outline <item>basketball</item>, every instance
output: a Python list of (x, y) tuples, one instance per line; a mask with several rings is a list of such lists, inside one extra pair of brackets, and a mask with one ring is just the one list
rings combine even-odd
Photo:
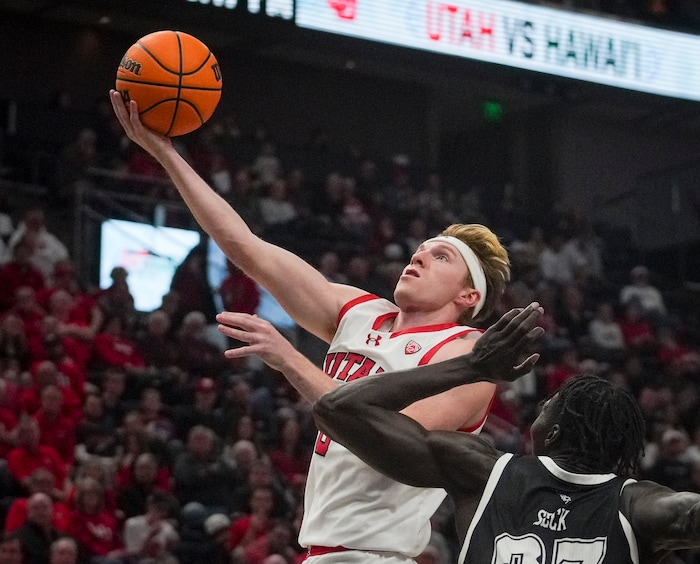
[(171, 137), (180, 136), (191, 132), (202, 126), (213, 114), (221, 98), (222, 78), (218, 62), (207, 46), (194, 36), (178, 31), (164, 30), (145, 35), (126, 51), (117, 69), (116, 88), (126, 102), (133, 100), (137, 101), (141, 121), (147, 127), (163, 135)]

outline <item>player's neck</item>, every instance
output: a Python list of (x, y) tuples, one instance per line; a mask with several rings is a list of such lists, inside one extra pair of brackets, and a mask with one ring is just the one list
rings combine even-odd
[(391, 331), (396, 332), (401, 331), (416, 327), (423, 327), (443, 324), (456, 323), (457, 319), (444, 310), (439, 310), (430, 312), (420, 311), (400, 311), (395, 319)]

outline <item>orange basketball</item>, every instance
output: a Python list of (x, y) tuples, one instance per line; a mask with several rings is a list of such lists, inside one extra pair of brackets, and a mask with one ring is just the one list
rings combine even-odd
[(213, 114), (221, 97), (222, 79), (218, 62), (207, 46), (194, 36), (179, 31), (165, 30), (146, 35), (129, 48), (123, 57), (117, 70), (116, 87), (125, 101), (134, 100), (138, 102), (139, 114), (144, 125), (157, 132), (171, 137), (184, 135), (202, 126)]

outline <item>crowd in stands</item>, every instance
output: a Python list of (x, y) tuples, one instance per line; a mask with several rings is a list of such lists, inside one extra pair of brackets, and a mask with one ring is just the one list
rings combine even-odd
[[(231, 264), (220, 289), (208, 284), (205, 246), (196, 246), (176, 271), (160, 308), (138, 312), (130, 291), (128, 267), (114, 267), (111, 284), (104, 288), (76, 276), (76, 258), (49, 226), (43, 201), (25, 210), (8, 209), (0, 219), (0, 448), (3, 454), (0, 488), (1, 555), (23, 552), (28, 563), (78, 562), (87, 564), (190, 563), (293, 564), (304, 558), (296, 542), (306, 476), (316, 432), (308, 406), (280, 375), (259, 362), (226, 360), (223, 350), (240, 344), (221, 340), (212, 329), (218, 299), (225, 309), (255, 313), (269, 320), (311, 357), (323, 362), (324, 346), (288, 320), (271, 297)], [(525, 453), (529, 428), (539, 402), (570, 377), (581, 372), (597, 374), (633, 391), (647, 421), (647, 447), (640, 474), (677, 489), (700, 491), (700, 339), (697, 310), (677, 306), (647, 267), (632, 260), (621, 263), (613, 240), (604, 238), (586, 217), (555, 208), (550, 214), (522, 209), (509, 189), (494, 203), (477, 190), (449, 187), (438, 170), (422, 170), (401, 154), (386, 165), (359, 153), (333, 151), (322, 131), (307, 146), (292, 150), (279, 144), (264, 123), (248, 134), (230, 117), (176, 141), (195, 167), (258, 233), (311, 261), (329, 280), (356, 285), (388, 299), (411, 253), (420, 243), (452, 222), (488, 224), (504, 241), (511, 255), (513, 276), (498, 314), (536, 300), (544, 306), (546, 335), (537, 347), (543, 356), (533, 372), (515, 383), (500, 386), (484, 432), (500, 449)], [(81, 131), (76, 142), (66, 146), (53, 188), (67, 201), (78, 182), (105, 189), (89, 172), (90, 165), (162, 180), (162, 173), (146, 154), (127, 144), (107, 122), (104, 127)], [(454, 563), (457, 549), (449, 503), (433, 517), (434, 539), (418, 563)], [(178, 198), (167, 182), (131, 184), (133, 191), (172, 201)], [(700, 562), (700, 556), (688, 551), (666, 562)], [(192, 218), (177, 215), (167, 218), (170, 225), (191, 224)]]

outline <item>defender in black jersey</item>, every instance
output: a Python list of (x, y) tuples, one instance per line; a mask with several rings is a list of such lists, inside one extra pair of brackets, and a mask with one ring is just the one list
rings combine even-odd
[(511, 381), (530, 370), (539, 357), (535, 353), (516, 366), (521, 354), (544, 332), (535, 325), (543, 310), (535, 302), (526, 308), (509, 312), (483, 335), (470, 354), (440, 363), (355, 381), (322, 396), (314, 405), (314, 415), (321, 431), (344, 445), (370, 465), (394, 479), (415, 486), (444, 488), (454, 501), (459, 537), (464, 541), (458, 564), (643, 564), (657, 562), (673, 550), (700, 546), (700, 494), (674, 491), (653, 482), (629, 480), (622, 476), (634, 471), (643, 449), (644, 419), (632, 395), (601, 378), (586, 376), (571, 379), (546, 401), (531, 430), (533, 456), (516, 456), (499, 452), (479, 436), (449, 431), (430, 431), (398, 412), (412, 403), (469, 382), (507, 378)]

